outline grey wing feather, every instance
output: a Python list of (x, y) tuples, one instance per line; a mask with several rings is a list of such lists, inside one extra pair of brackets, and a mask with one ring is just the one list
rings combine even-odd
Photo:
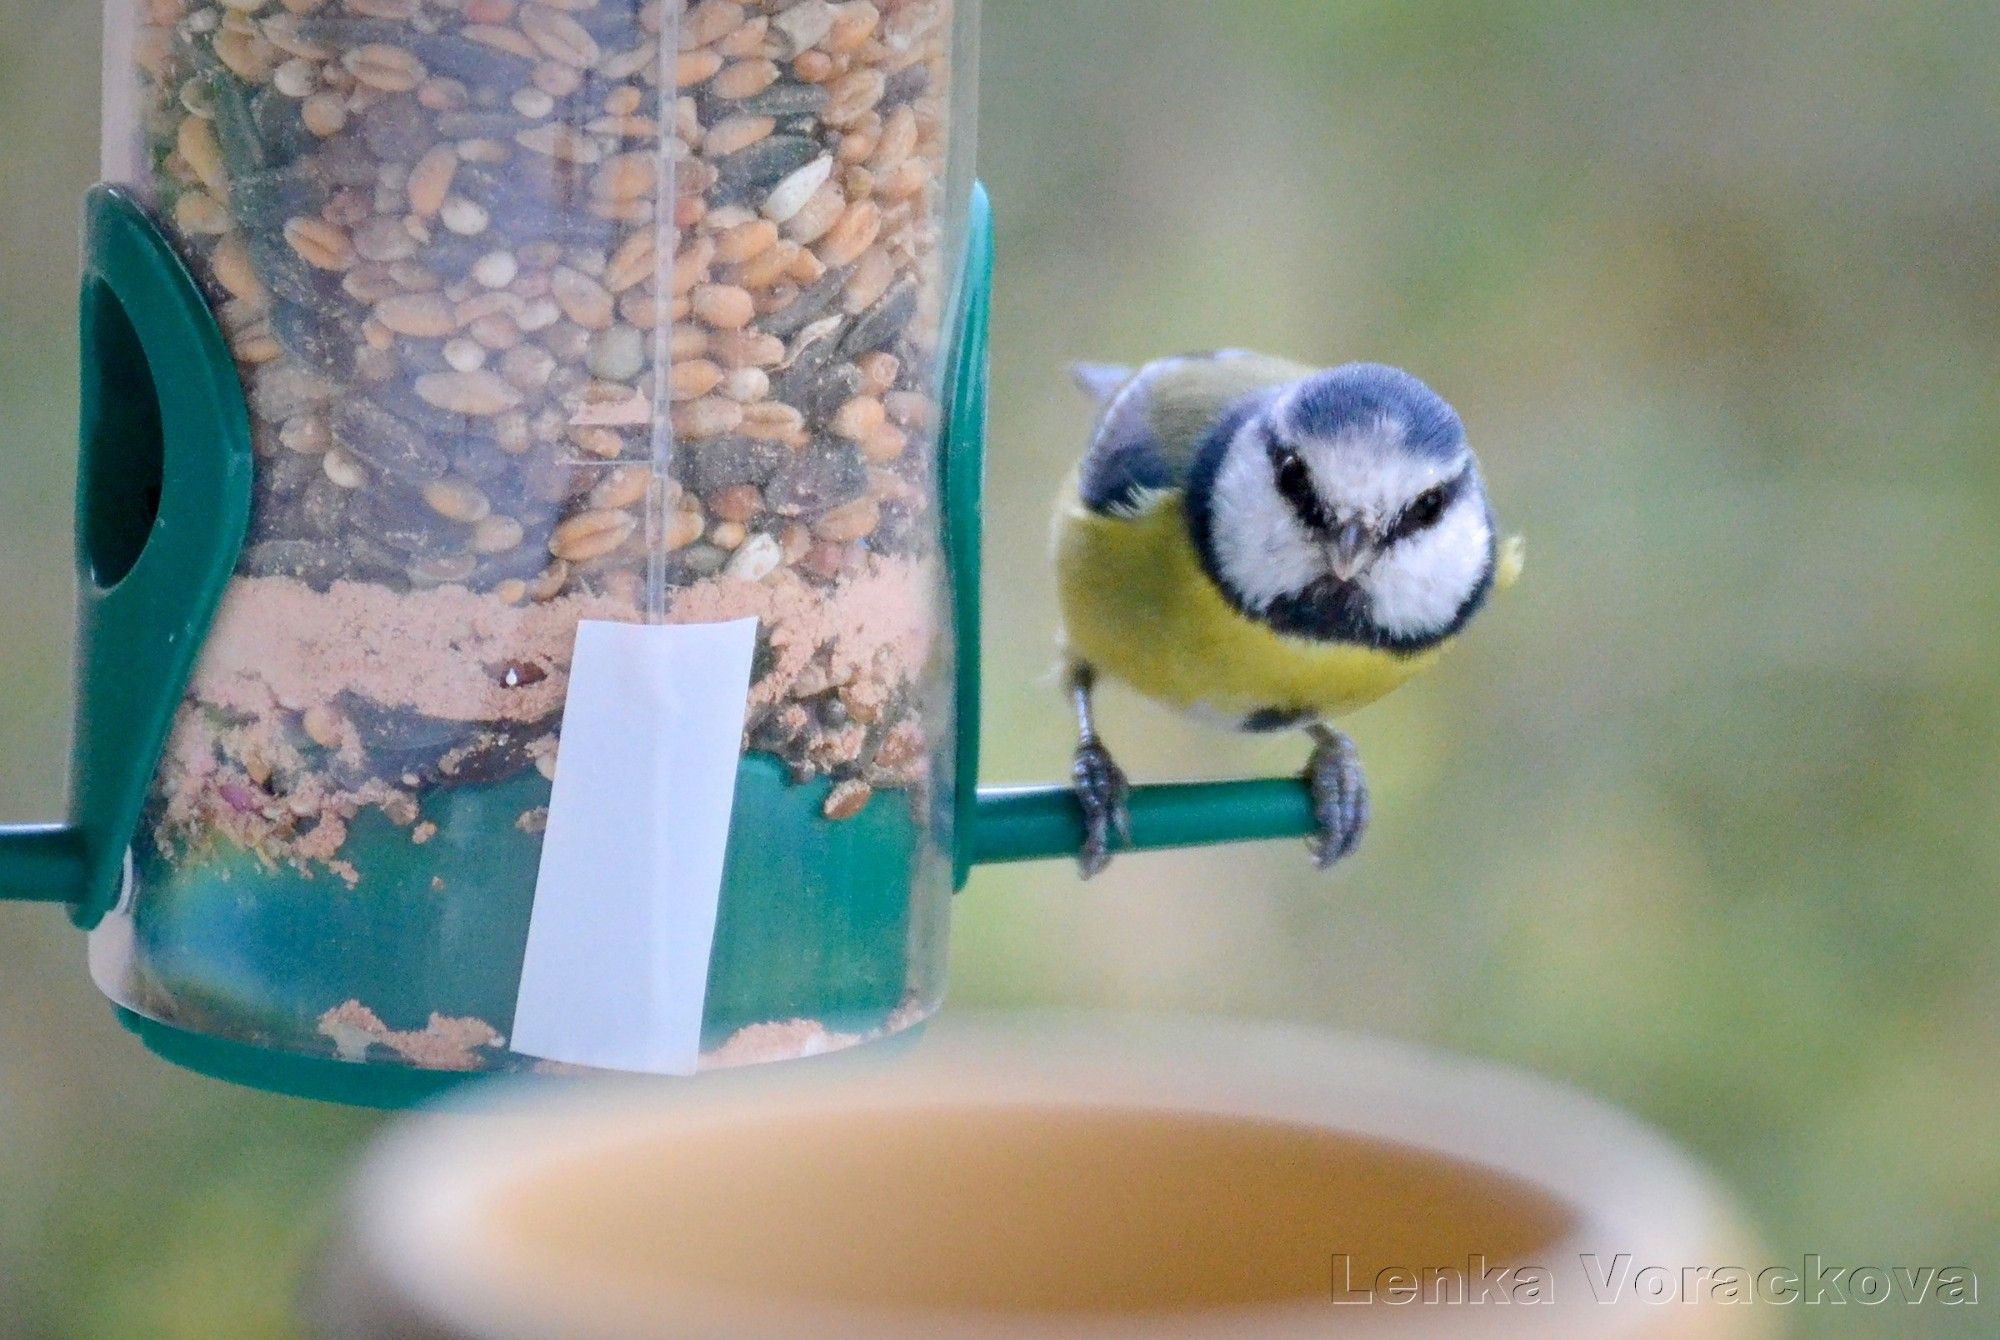
[(1203, 440), (1238, 399), (1307, 376), (1312, 369), (1237, 349), (1157, 360), (1134, 373), (1126, 373), (1104, 406), (1080, 471), (1080, 493), (1085, 506), (1099, 513), (1125, 513), (1144, 507), (1152, 496), (1182, 487)]
[[(1127, 372), (1109, 396), (1101, 401), (1101, 414), (1079, 472), (1080, 497), (1087, 508), (1101, 514), (1128, 513), (1142, 506), (1147, 497), (1175, 486), (1175, 471), (1154, 430), (1148, 409), (1153, 382), (1161, 365), (1156, 362), (1135, 374)], [(1078, 378), (1081, 383), (1085, 372), (1079, 367)]]

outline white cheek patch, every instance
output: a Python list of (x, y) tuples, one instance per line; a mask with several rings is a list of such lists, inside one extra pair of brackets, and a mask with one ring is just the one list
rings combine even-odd
[(1326, 572), (1325, 557), (1289, 504), (1278, 493), (1266, 455), (1257, 442), (1245, 440), (1256, 433), (1254, 426), (1246, 426), (1224, 456), (1212, 487), (1210, 538), (1220, 575), (1245, 606), (1260, 610), (1279, 598), (1307, 587)]
[(1432, 528), (1393, 545), (1360, 581), (1369, 597), (1374, 623), (1396, 637), (1419, 637), (1439, 632), (1450, 625), (1484, 573), (1493, 542), (1490, 524), (1476, 496), (1464, 496), (1454, 503)]

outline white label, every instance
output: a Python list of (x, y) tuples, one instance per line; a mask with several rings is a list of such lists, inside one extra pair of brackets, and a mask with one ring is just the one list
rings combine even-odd
[(555, 778), (510, 1046), (516, 1053), (583, 1066), (660, 1074), (693, 1074), (696, 1063), (757, 629), (755, 619), (704, 625), (636, 625), (585, 621), (578, 628)]

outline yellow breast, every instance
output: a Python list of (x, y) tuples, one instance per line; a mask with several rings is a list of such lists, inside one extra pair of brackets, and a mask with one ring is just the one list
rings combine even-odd
[(1237, 718), (1268, 710), (1333, 716), (1359, 708), (1401, 685), (1436, 662), (1438, 650), (1407, 656), (1343, 644), (1322, 643), (1281, 634), (1237, 611), (1206, 576), (1188, 533), (1179, 497), (1170, 497), (1139, 517), (1118, 519), (1089, 512), (1071, 494), (1057, 517), (1056, 556), (1067, 651), (1148, 696), (1176, 708)]

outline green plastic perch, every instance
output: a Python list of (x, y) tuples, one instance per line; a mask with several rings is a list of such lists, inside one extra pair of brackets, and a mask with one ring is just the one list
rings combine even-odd
[(0, 854), (4, 854), (4, 886), (0, 886), (0, 898), (23, 901), (75, 902), (79, 888), (85, 887), (90, 869), (81, 828), (58, 824), (32, 824), (5, 827), (0, 833)]
[[(1302, 836), (1311, 831), (1314, 823), (1308, 789), (1298, 780), (1266, 780), (1134, 786), (1129, 799), (1132, 837), (1122, 850), (1153, 850)], [(1069, 789), (1048, 787), (981, 788), (972, 840), (972, 860), (976, 865), (1045, 859), (1051, 851), (1076, 851), (1084, 839), (1083, 812)]]

